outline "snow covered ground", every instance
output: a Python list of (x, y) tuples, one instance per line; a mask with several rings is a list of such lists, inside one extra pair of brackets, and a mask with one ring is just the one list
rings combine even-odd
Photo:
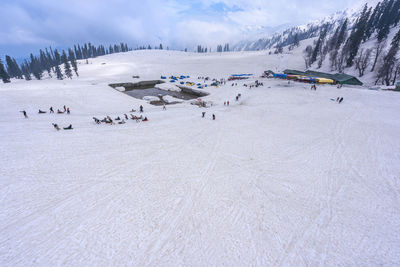
[[(302, 56), (268, 55), (264, 52), (200, 54), (153, 50), (116, 54), (89, 60), (90, 65), (80, 64), (80, 77), (69, 80), (17, 81), (10, 84), (0, 84), (0, 265), (5, 266), (93, 266), (133, 265), (138, 266), (251, 266), (314, 265), (345, 266), (397, 265), (400, 261), (400, 121), (398, 117), (400, 94), (395, 92), (374, 91), (361, 88), (318, 86), (317, 91), (311, 91), (309, 85), (264, 79), (264, 87), (248, 89), (239, 81), (238, 86), (208, 87), (203, 89), (211, 94), (203, 99), (213, 101), (213, 107), (205, 109), (186, 103), (167, 106), (167, 111), (113, 89), (106, 84), (118, 82), (133, 82), (132, 75), (139, 75), (141, 80), (157, 79), (162, 75), (190, 75), (196, 83), (198, 75), (224, 79), (234, 73), (253, 73), (258, 75), (267, 69), (303, 68)], [(142, 105), (149, 122), (128, 121), (125, 125), (95, 125), (91, 117), (119, 116)], [(38, 109), (60, 108), (64, 105), (70, 107), (72, 114), (37, 114)], [(55, 131), (50, 123), (57, 123), (61, 126), (73, 125), (73, 131)], [(345, 97), (341, 105), (330, 100), (339, 96)], [(29, 118), (25, 120), (19, 110), (27, 110)], [(241, 101), (235, 102), (235, 95), (242, 93)], [(201, 111), (206, 111), (206, 118), (201, 118)], [(229, 99), (230, 107), (222, 105)]]

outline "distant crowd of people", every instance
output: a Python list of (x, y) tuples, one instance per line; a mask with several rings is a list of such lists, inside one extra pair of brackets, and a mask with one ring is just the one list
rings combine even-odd
[[(135, 120), (137, 122), (141, 122), (139, 121), (145, 122), (149, 121), (147, 117), (142, 115), (138, 116), (132, 114), (131, 113), (129, 117), (126, 113), (123, 117), (122, 120), (120, 116), (119, 116), (113, 120), (110, 116), (107, 116), (102, 119), (101, 120), (95, 117), (93, 117), (93, 121), (94, 120), (96, 124), (106, 123), (107, 124), (124, 124), (131, 119), (131, 120)], [(143, 113), (144, 109), (142, 105), (140, 105), (139, 109), (140, 113)], [(129, 112), (136, 112), (136, 110), (132, 108), (133, 109)], [(165, 104), (164, 107), (165, 109)]]
[[(64, 105), (63, 107), (63, 111), (62, 111), (59, 109), (57, 109), (57, 114), (63, 114), (65, 113), (70, 114), (70, 108)], [(61, 129), (58, 125), (57, 123), (52, 123), (53, 126), (57, 131)], [(73, 128), (71, 123), (69, 126), (65, 127), (62, 128), (65, 130), (72, 130)], [(23, 113), (24, 118), (28, 118), (28, 115), (26, 111), (24, 110), (21, 111), (21, 113)], [(48, 111), (44, 111), (40, 109), (38, 110), (38, 114), (46, 114), (47, 112)], [(55, 113), (53, 107), (50, 107), (49, 109), (49, 113)]]

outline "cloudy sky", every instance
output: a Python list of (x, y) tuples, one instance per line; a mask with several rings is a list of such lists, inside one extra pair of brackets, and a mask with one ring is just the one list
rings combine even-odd
[(96, 45), (120, 42), (126, 42), (131, 46), (151, 44), (153, 46), (161, 43), (172, 48), (182, 49), (186, 47), (192, 49), (198, 44), (214, 46), (220, 43), (228, 42), (232, 43), (246, 37), (248, 33), (261, 27), (266, 31), (271, 31), (283, 27), (303, 24), (348, 8), (352, 8), (364, 1), (344, 0), (281, 0), (277, 1), (257, 0), (147, 0), (34, 0), (0, 0), (0, 55), (9, 54), (16, 57), (22, 57), (29, 53), (48, 46), (59, 47), (65, 47), (76, 43), (91, 42)]

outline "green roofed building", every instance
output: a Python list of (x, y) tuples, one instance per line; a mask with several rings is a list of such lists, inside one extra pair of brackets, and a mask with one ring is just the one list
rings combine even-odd
[(363, 84), (362, 82), (355, 77), (350, 75), (344, 74), (343, 73), (341, 74), (338, 73), (333, 75), (334, 78), (332, 79), (334, 80), (341, 84), (356, 85), (362, 86)]
[(288, 69), (284, 71), (285, 74), (290, 75), (299, 75), (311, 77), (316, 78), (322, 78), (331, 79), (335, 81), (335, 83), (351, 85), (363, 85), (363, 83), (355, 77), (347, 74), (341, 73), (332, 74), (308, 70), (305, 72), (294, 70), (293, 70)]
[(308, 75), (304, 72), (299, 71), (295, 70), (286, 69), (284, 72), (284, 74), (291, 75), (297, 75), (306, 76)]

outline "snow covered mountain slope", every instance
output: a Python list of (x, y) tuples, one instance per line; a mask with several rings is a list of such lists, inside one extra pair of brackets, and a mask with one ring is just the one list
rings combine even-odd
[(300, 40), (304, 40), (318, 36), (318, 35), (321, 30), (327, 23), (332, 24), (331, 30), (342, 24), (347, 17), (349, 20), (351, 26), (359, 15), (359, 11), (356, 12), (352, 10), (344, 10), (346, 11), (341, 11), (320, 20), (314, 21), (307, 24), (289, 28), (283, 31), (275, 33), (266, 37), (259, 39), (255, 41), (249, 41), (243, 40), (237, 44), (232, 47), (236, 51), (251, 51), (271, 49), (279, 44), (285, 46), (292, 42), (295, 35), (298, 34)]
[[(276, 80), (259, 79), (265, 86), (251, 89), (242, 85), (255, 80), (204, 89), (211, 93), (206, 98), (215, 104), (206, 110), (186, 103), (168, 106), (166, 110), (131, 97), (111, 88), (106, 84), (117, 82), (133, 82), (132, 75), (139, 75), (143, 80), (157, 79), (162, 75), (190, 75), (193, 82), (201, 82), (197, 77), (227, 78), (232, 73), (260, 73), (265, 69), (301, 68), (303, 59), (287, 54), (269, 56), (266, 52), (246, 52), (214, 54), (198, 54), (152, 50), (115, 54), (89, 60), (89, 65), (81, 64), (79, 69), (80, 77), (69, 80), (16, 81), (0, 85), (0, 265), (5, 266), (58, 265), (81, 266), (105, 265), (154, 266), (226, 266), (395, 265), (400, 261), (400, 183), (400, 148), (398, 111), (400, 96), (397, 92), (373, 91), (358, 87), (344, 87), (318, 86), (317, 91), (310, 91), (309, 85)], [(96, 125), (91, 117), (120, 116), (142, 104), (149, 122), (128, 121), (125, 125)], [(38, 109), (60, 108), (64, 105), (70, 106), (71, 114), (37, 114)], [(74, 130), (57, 132), (50, 123), (62, 126), (73, 124)], [(344, 97), (342, 105), (331, 100), (339, 96)], [(23, 118), (20, 110), (27, 110), (29, 119)], [(243, 96), (237, 103), (234, 98), (239, 92)], [(228, 99), (231, 103), (229, 107), (222, 104)], [(206, 111), (206, 118), (201, 118), (201, 111)]]

